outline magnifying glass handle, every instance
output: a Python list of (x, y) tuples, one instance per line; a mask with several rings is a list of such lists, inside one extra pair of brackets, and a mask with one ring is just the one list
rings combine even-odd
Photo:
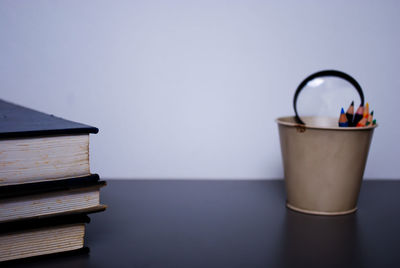
[(293, 101), (293, 106), (295, 113), (295, 118), (298, 124), (306, 125), (305, 124), (301, 119), (298, 114), (297, 109), (297, 101), (299, 94), (302, 90), (307, 84), (310, 81), (316, 78), (329, 76), (338, 77), (343, 79), (347, 81), (351, 84), (352, 84), (359, 94), (361, 100), (360, 105), (363, 106), (364, 104), (364, 95), (361, 87), (357, 81), (354, 78), (347, 74), (343, 72), (335, 70), (323, 70), (310, 75), (300, 83), (296, 90)]

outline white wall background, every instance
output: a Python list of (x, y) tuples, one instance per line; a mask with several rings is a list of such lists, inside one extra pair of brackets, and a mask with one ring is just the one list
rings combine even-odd
[(307, 75), (321, 69), (332, 68), (348, 72), (360, 82), (380, 124), (375, 134), (365, 174), (366, 178), (400, 178), (399, 159), (400, 146), (398, 140), (400, 136), (398, 105), (400, 98), (400, 1), (177, 1), (2, 1), (0, 7), (0, 97), (4, 99), (73, 120), (95, 125), (100, 128), (100, 134), (91, 137), (91, 152), (92, 170), (107, 178), (274, 178), (283, 177), (277, 127), (274, 122), (275, 117), (293, 114), (291, 103), (295, 88)]

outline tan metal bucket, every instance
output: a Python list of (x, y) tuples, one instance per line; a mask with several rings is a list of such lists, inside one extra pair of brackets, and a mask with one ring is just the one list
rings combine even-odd
[(287, 196), (287, 207), (300, 212), (323, 215), (338, 215), (352, 213), (357, 209), (357, 202), (369, 149), (375, 125), (361, 128), (350, 127), (346, 128), (337, 127), (337, 118), (301, 117), (307, 125), (300, 125), (296, 122), (294, 117), (282, 117), (275, 120), (278, 124)]
[(299, 86), (295, 94), (293, 103), (296, 116), (290, 117), (283, 117), (276, 119), (278, 125), (283, 162), (285, 182), (287, 197), (287, 206), (291, 209), (305, 213), (321, 215), (339, 215), (351, 213), (357, 210), (357, 202), (372, 137), (376, 124), (365, 127), (338, 127), (338, 118), (320, 117), (313, 116), (309, 117), (299, 117), (297, 111), (296, 104), (299, 93), (302, 89), (311, 79), (322, 76), (338, 76), (350, 82), (358, 90), (362, 106), (364, 102), (364, 96), (360, 86), (353, 78), (346, 74), (338, 71), (329, 70), (319, 72), (309, 76)]

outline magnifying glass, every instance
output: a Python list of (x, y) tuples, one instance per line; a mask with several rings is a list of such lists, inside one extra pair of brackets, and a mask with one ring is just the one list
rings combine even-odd
[(306, 116), (331, 117), (339, 118), (341, 108), (347, 109), (353, 100), (356, 109), (359, 105), (364, 105), (364, 95), (361, 87), (355, 79), (349, 75), (343, 72), (334, 70), (325, 70), (313, 74), (304, 79), (297, 89), (294, 96), (293, 104), (296, 117), (296, 121), (300, 124), (305, 124), (301, 117)]

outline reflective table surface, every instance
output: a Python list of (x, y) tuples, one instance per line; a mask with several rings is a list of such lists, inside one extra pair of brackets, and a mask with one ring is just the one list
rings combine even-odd
[(189, 267), (322, 267), (400, 267), (400, 181), (372, 180), (363, 182), (357, 212), (349, 215), (332, 217), (307, 215), (292, 211), (285, 207), (285, 196), (283, 180), (122, 180), (108, 180), (108, 185), (101, 190), (101, 201), (109, 206), (105, 212), (91, 215), (92, 222), (87, 225), (86, 244), (90, 249), (90, 254), (74, 254), (36, 258), (1, 264), (0, 267)]

